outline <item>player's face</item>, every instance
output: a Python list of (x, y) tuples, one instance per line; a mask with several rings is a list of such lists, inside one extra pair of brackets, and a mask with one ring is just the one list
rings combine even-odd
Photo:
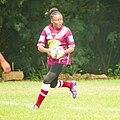
[(63, 19), (62, 15), (54, 15), (52, 19), (51, 20), (52, 25), (53, 23), (53, 28), (56, 29), (60, 29), (63, 23)]

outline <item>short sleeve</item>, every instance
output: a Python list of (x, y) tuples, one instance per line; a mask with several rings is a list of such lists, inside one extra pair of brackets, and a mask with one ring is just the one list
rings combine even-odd
[(68, 47), (72, 47), (70, 46), (75, 47), (75, 44), (74, 39), (72, 33), (70, 29), (68, 29), (67, 34), (66, 33)]
[(46, 42), (46, 32), (44, 28), (39, 38), (37, 45), (38, 46), (42, 45), (45, 46)]

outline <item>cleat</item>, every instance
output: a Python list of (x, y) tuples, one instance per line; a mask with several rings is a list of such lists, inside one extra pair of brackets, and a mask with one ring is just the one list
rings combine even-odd
[(35, 104), (32, 108), (33, 110), (37, 110), (39, 107)]
[(72, 88), (70, 88), (70, 90), (72, 94), (73, 99), (75, 99), (77, 96), (77, 92), (75, 88), (76, 85), (76, 81), (72, 81)]

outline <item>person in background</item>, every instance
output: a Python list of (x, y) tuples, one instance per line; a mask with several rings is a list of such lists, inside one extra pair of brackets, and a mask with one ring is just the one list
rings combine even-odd
[[(75, 88), (76, 84), (76, 81), (68, 81), (58, 80), (58, 77), (59, 75), (65, 67), (71, 65), (71, 61), (70, 54), (71, 53), (74, 51), (75, 45), (72, 33), (70, 29), (68, 27), (64, 26), (63, 25), (63, 17), (61, 13), (59, 12), (57, 8), (53, 8), (49, 10), (51, 24), (50, 24), (44, 28), (41, 34), (37, 44), (39, 52), (47, 53), (48, 57), (47, 61), (48, 65), (48, 72), (46, 76), (43, 81), (41, 89), (36, 102), (33, 107), (33, 109), (38, 109), (40, 106), (42, 102), (47, 95), (49, 91), (50, 88), (54, 88), (56, 87), (60, 88), (61, 87), (65, 87), (69, 88), (69, 89), (72, 94), (73, 99), (75, 99), (77, 96), (77, 92)], [(51, 48), (53, 44), (53, 47), (55, 44), (63, 47), (64, 51), (64, 53), (59, 59), (55, 59), (51, 57), (51, 51), (49, 47), (50, 46)]]
[(4, 72), (4, 73), (8, 73), (12, 70), (11, 69), (10, 65), (1, 53), (0, 54), (0, 64)]

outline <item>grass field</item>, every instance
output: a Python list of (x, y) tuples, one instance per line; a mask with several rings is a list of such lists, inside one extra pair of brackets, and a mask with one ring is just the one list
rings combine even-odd
[(76, 99), (72, 99), (72, 98), (71, 94), (67, 88), (59, 88), (51, 89), (50, 91), (39, 110), (33, 110), (31, 109), (37, 98), (39, 91), (41, 87), (41, 82), (22, 81), (10, 82), (0, 82), (0, 120), (120, 120), (120, 80), (82, 80), (78, 82), (77, 81), (77, 86), (76, 88), (78, 92), (78, 96)]

